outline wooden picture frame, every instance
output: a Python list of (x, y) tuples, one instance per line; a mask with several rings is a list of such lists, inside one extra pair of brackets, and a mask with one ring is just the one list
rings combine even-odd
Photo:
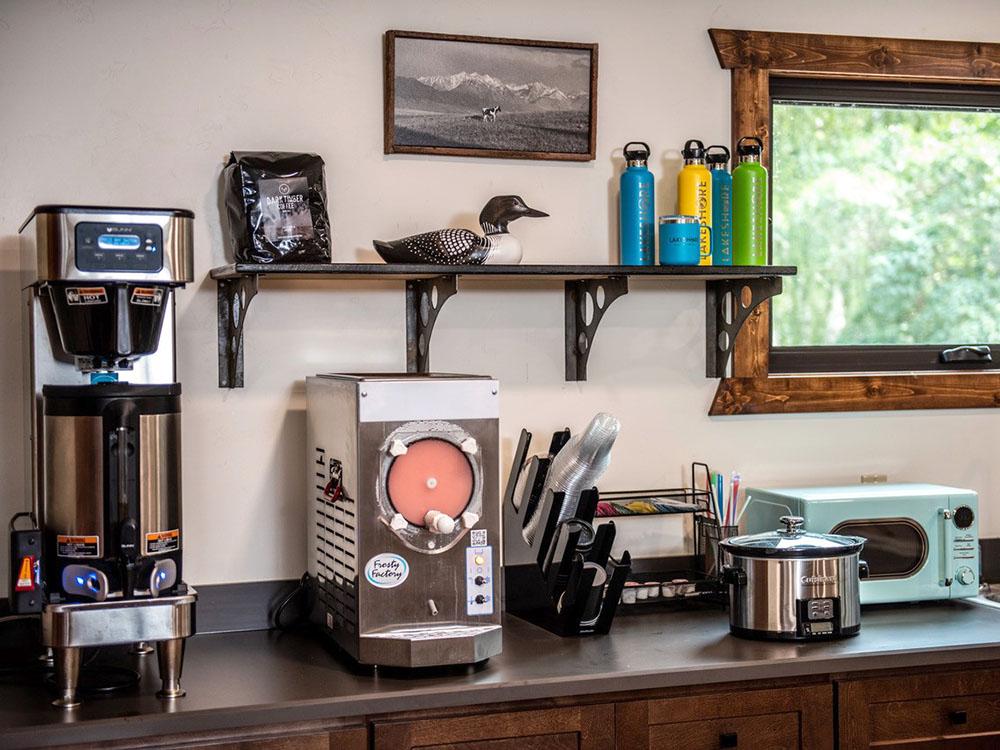
[[(596, 155), (598, 44), (457, 35), (391, 30), (384, 36), (384, 153), (573, 161), (593, 161)], [(534, 83), (516, 81), (485, 94), (474, 91), (455, 92), (459, 87), (428, 92), (420, 88), (421, 79), (410, 77), (397, 78), (397, 43), (404, 40), (428, 42), (428, 48), (446, 49), (440, 43), (461, 43), (461, 53), (467, 56), (471, 51), (468, 45), (500, 45), (513, 47), (507, 66), (516, 68), (518, 54), (524, 59), (525, 71), (542, 68), (542, 55), (532, 55), (533, 51), (543, 52), (547, 49), (565, 54), (572, 67), (582, 67), (578, 61), (587, 59), (589, 73), (581, 70), (563, 78), (581, 79), (588, 88), (584, 91), (562, 92), (559, 87), (540, 81), (543, 85), (530, 94), (520, 92)], [(476, 84), (489, 77), (488, 85), (505, 83), (488, 72), (455, 70), (452, 75), (429, 76), (424, 80), (454, 78), (464, 72), (476, 74), (480, 80), (470, 82)], [(488, 113), (487, 97), (499, 105), (491, 117)], [(502, 112), (502, 102), (510, 102), (519, 111)], [(397, 105), (404, 102), (411, 105), (402, 115)], [(406, 99), (398, 88), (406, 83)], [(418, 58), (411, 55), (412, 65), (419, 65)], [(504, 145), (498, 148), (485, 145), (493, 142)], [(567, 149), (552, 148), (558, 144), (566, 144)], [(580, 129), (585, 116), (586, 133)], [(528, 147), (536, 141), (538, 148)]]
[[(763, 160), (767, 167), (771, 128), (770, 81), (772, 77), (823, 78), (1000, 86), (1000, 44), (714, 29), (708, 30), (721, 67), (732, 72), (732, 144), (745, 135), (757, 135), (765, 144)], [(930, 372), (917, 374), (771, 375), (769, 369), (771, 334), (769, 302), (763, 302), (749, 317), (733, 345), (732, 376), (721, 380), (709, 411), (710, 415), (1000, 407), (1000, 372)]]

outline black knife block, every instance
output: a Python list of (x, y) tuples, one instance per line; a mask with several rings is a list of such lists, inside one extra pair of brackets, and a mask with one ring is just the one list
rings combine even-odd
[[(607, 522), (594, 529), (593, 522), (599, 498), (595, 487), (582, 493), (574, 517), (558, 522), (563, 493), (541, 493), (552, 458), (569, 440), (569, 431), (558, 432), (553, 437), (548, 457), (526, 461), (532, 434), (522, 429), (503, 501), (505, 551), (530, 552), (531, 564), (518, 567), (516, 576), (505, 573), (507, 611), (562, 636), (575, 636), (608, 633), (617, 610), (623, 588), (631, 569), (631, 559), (627, 550), (617, 561), (610, 555), (616, 532), (614, 522)], [(523, 532), (526, 522), (537, 515), (538, 521), (533, 539), (528, 543)], [(516, 499), (515, 492), (521, 473), (526, 471), (524, 496)]]

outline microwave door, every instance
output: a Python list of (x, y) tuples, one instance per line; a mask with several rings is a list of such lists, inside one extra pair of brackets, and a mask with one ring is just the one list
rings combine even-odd
[[(867, 540), (860, 556), (869, 564), (870, 577), (861, 582), (861, 604), (868, 604), (913, 601), (923, 599), (948, 598), (948, 589), (939, 585), (942, 574), (942, 550), (932, 546), (923, 524), (911, 517), (860, 519), (842, 522), (833, 529), (832, 533), (861, 536)], [(933, 527), (934, 537), (940, 537), (939, 529)]]

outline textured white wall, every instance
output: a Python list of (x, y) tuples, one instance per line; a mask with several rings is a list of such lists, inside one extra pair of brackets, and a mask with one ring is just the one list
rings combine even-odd
[[(248, 321), (246, 389), (227, 392), (216, 388), (215, 287), (206, 274), (223, 260), (216, 185), (223, 156), (231, 149), (315, 150), (326, 158), (336, 261), (373, 260), (370, 241), (453, 224), (470, 226), (488, 196), (513, 192), (552, 214), (550, 219), (517, 222), (529, 262), (608, 262), (615, 251), (616, 149), (633, 137), (652, 143), (660, 212), (672, 210), (679, 147), (687, 137), (726, 143), (729, 133), (729, 75), (719, 68), (705, 29), (719, 27), (978, 40), (1000, 27), (1000, 4), (985, 0), (802, 3), (796, 0), (691, 2), (487, 1), (420, 2), (184, 0), (91, 1), (1, 0), (0, 5), (0, 484), (0, 519), (23, 506), (16, 230), (35, 203), (58, 202), (189, 207), (196, 212), (196, 282), (179, 294), (179, 361), (184, 390), (184, 503), (188, 581), (208, 583), (295, 577), (303, 570), (303, 377), (316, 371), (403, 368), (403, 295), (399, 284), (268, 283), (253, 304)], [(727, 470), (739, 468), (748, 483), (854, 481), (861, 471), (968, 486), (983, 493), (985, 534), (1000, 534), (995, 453), (1000, 415), (990, 410), (709, 419), (705, 414), (716, 383), (704, 377), (704, 296), (701, 286), (635, 282), (629, 295), (615, 303), (598, 333), (587, 383), (563, 382), (562, 286), (537, 283), (522, 288), (467, 282), (442, 313), (432, 346), (437, 369), (492, 373), (503, 383), (504, 465), (522, 424), (541, 436), (563, 425), (580, 428), (597, 409), (616, 413), (624, 425), (605, 487), (626, 488), (679, 483), (684, 465), (697, 457)], [(382, 32), (389, 28), (599, 42), (600, 52), (597, 160), (583, 164), (382, 155)], [(682, 527), (629, 519), (621, 524), (634, 549), (668, 553), (682, 548)]]

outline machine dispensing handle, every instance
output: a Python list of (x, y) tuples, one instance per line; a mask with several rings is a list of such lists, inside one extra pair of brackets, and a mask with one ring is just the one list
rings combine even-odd
[(952, 522), (953, 514), (949, 508), (939, 508), (939, 518), (942, 533), (939, 535), (942, 540), (941, 559), (941, 577), (939, 584), (944, 587), (951, 587), (954, 576), (953, 568), (954, 526)]

